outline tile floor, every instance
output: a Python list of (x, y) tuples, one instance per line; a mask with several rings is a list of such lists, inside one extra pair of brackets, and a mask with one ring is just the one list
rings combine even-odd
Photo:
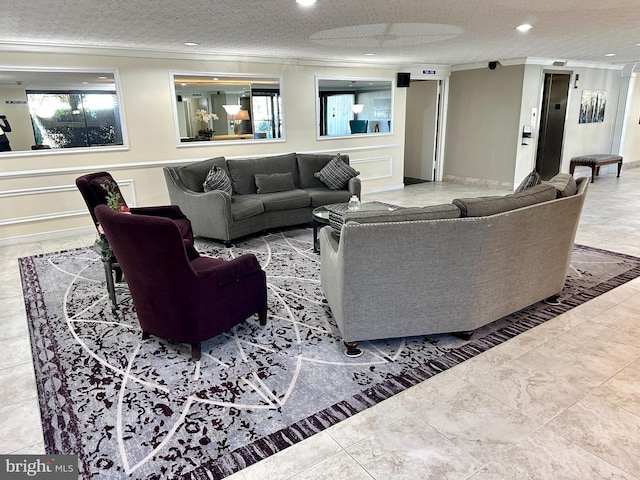
[[(640, 479), (640, 279), (637, 279), (367, 410), (311, 438), (229, 477), (233, 480), (348, 478), (352, 480), (424, 479)], [(44, 448), (17, 262), (17, 257), (91, 244), (94, 235), (0, 247), (0, 323), (0, 453), (43, 453)], [(575, 242), (640, 256), (640, 169), (624, 169), (620, 178), (604, 171), (590, 187)], [(363, 195), (365, 201), (378, 200), (408, 206), (449, 202), (452, 198), (495, 193), (488, 189), (441, 183), (411, 185), (403, 190)]]

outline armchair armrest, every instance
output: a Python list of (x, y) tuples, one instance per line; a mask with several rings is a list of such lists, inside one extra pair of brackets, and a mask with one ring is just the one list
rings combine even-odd
[(135, 207), (130, 209), (131, 213), (135, 214), (151, 216), (155, 216), (169, 218), (174, 220), (179, 219), (188, 219), (177, 205), (165, 205), (163, 206)]
[(231, 284), (245, 277), (262, 270), (256, 258), (253, 254), (245, 254), (230, 261), (222, 262), (197, 272), (198, 276), (216, 275), (217, 279), (217, 285), (221, 287)]
[(228, 239), (228, 231), (233, 222), (231, 210), (231, 196), (225, 192), (218, 190), (206, 192), (195, 192), (188, 189), (181, 181), (171, 168), (165, 166), (164, 173), (170, 199), (173, 204), (177, 205), (180, 209), (190, 220), (194, 229), (194, 234), (224, 240)]

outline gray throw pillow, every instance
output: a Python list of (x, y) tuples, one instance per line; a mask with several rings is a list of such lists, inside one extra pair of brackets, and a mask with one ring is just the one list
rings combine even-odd
[(555, 187), (557, 192), (557, 198), (567, 197), (574, 195), (577, 191), (577, 185), (572, 175), (567, 173), (559, 173), (549, 180), (542, 183), (551, 185)]
[(232, 187), (230, 179), (225, 170), (217, 165), (213, 165), (207, 175), (203, 184), (204, 193), (215, 190), (220, 190), (232, 195)]
[(514, 193), (518, 193), (523, 191), (527, 189), (540, 184), (541, 182), (541, 178), (538, 172), (533, 171), (527, 175), (516, 189)]
[(357, 176), (361, 173), (356, 170), (341, 159), (341, 155), (337, 154), (323, 169), (313, 175), (317, 178), (331, 190), (340, 190), (345, 189), (350, 179)]
[(255, 174), (254, 177), (258, 194), (262, 194), (293, 190), (295, 188), (293, 179), (293, 175), (290, 171), (285, 173), (261, 174)]

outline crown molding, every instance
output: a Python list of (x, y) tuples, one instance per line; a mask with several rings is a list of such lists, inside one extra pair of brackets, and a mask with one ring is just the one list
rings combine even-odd
[(0, 53), (5, 52), (43, 54), (89, 55), (94, 56), (159, 59), (188, 60), (227, 62), (240, 62), (287, 65), (312, 66), (354, 68), (390, 69), (398, 70), (402, 67), (400, 64), (373, 60), (369, 61), (337, 59), (333, 58), (277, 57), (246, 54), (235, 54), (188, 52), (176, 50), (160, 50), (90, 46), (85, 46), (57, 44), (23, 43), (0, 42)]
[[(496, 60), (502, 67), (518, 65), (535, 65), (549, 67), (580, 68), (588, 68), (612, 70), (623, 70), (626, 64), (617, 64), (594, 62), (586, 62), (575, 60), (570, 60), (553, 58), (531, 57), (503, 59)], [(451, 71), (460, 71), (487, 68), (487, 62), (469, 64), (455, 65), (451, 67)]]

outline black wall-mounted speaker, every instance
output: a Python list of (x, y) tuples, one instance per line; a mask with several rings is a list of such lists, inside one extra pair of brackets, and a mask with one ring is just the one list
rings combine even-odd
[(496, 69), (498, 62), (496, 61), (492, 61), (488, 63), (488, 68), (492, 70)]
[(410, 73), (398, 72), (397, 77), (397, 87), (409, 87), (410, 85)]
[(182, 95), (178, 95), (176, 96), (177, 102), (182, 102), (183, 100)]

